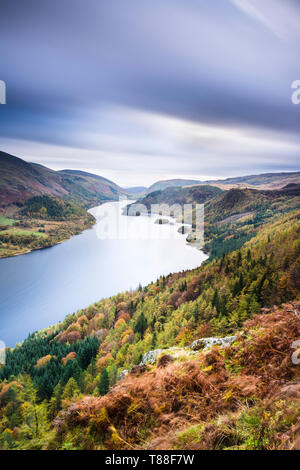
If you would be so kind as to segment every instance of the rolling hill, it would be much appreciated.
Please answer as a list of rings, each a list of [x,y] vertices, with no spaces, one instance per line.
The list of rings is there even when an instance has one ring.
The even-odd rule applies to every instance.
[[[170,205],[179,204],[181,205],[186,204],[203,204],[219,195],[223,193],[222,189],[208,185],[204,186],[198,186],[176,187],[169,187],[163,190],[159,190],[152,192],[148,194],[144,197],[138,200],[138,203],[146,206],[149,210],[151,207],[151,205],[158,204],[166,204]]]
[[[245,176],[222,179],[209,180],[179,179],[162,180],[153,184],[146,190],[146,194],[159,190],[163,190],[170,187],[181,187],[199,185],[213,185],[225,190],[233,188],[243,188],[266,189],[280,189],[290,184],[300,184],[300,172],[282,172],[278,173],[267,173],[256,175],[247,175]]]
[[[282,206],[286,212],[290,208],[299,207],[300,203],[300,185],[291,184],[281,189],[275,190],[237,189],[239,188],[233,188],[220,194],[218,197],[208,203],[206,207],[206,219],[211,222],[218,222],[226,219],[226,218],[240,214],[257,211],[272,210],[279,212]]]
[[[300,368],[292,359],[300,354],[292,345],[300,338],[299,232],[300,211],[296,210],[272,220],[260,227],[255,237],[239,249],[190,271],[171,274],[137,290],[120,293],[67,316],[63,322],[31,335],[22,344],[6,351],[6,364],[0,370],[0,449],[71,450],[175,450],[267,450],[300,449]]]
[[[212,184],[221,185],[225,190],[227,186],[229,188],[236,187],[247,188],[268,189],[280,189],[292,183],[295,184],[300,184],[300,172],[282,172],[280,173],[268,173],[257,175],[244,176],[240,177],[229,178],[222,180],[211,180],[202,183],[205,184]]]
[[[283,188],[275,190],[262,190],[246,188],[232,188],[225,191],[210,185],[200,185],[184,187],[171,187],[164,190],[155,191],[138,200],[138,204],[143,204],[149,209],[156,204],[169,204],[167,205],[179,204],[183,206],[185,204],[205,204],[205,219],[209,222],[218,222],[226,219],[226,218],[256,211],[273,210],[274,212],[283,208],[285,210],[296,208],[300,206],[300,185],[291,183]]]
[[[87,207],[109,200],[117,200],[120,194],[127,194],[127,192],[111,181],[100,176],[81,171],[71,170],[55,171],[41,165],[33,163],[29,163],[17,157],[8,154],[4,152],[0,152],[0,197],[2,209],[3,208],[17,202],[25,200],[33,196],[46,195],[70,199]]]
[[[271,190],[264,190],[245,188],[232,188],[225,191],[217,187],[208,185],[200,185],[179,188],[173,187],[160,191],[155,191],[140,199],[135,203],[127,206],[127,212],[131,206],[135,206],[138,215],[140,211],[138,205],[143,203],[148,209],[157,204],[171,206],[177,204],[182,208],[186,204],[192,204],[193,208],[189,211],[185,209],[184,214],[184,222],[191,224],[191,228],[186,229],[181,233],[187,233],[186,241],[209,253],[211,259],[222,257],[225,254],[239,248],[247,241],[256,236],[258,228],[272,218],[291,211],[300,207],[300,185],[291,183],[281,189]],[[196,204],[204,204],[204,246],[202,232],[198,232],[194,223],[196,214]],[[178,222],[182,222],[182,209],[162,207],[159,211],[162,215],[174,215]]]
[[[153,184],[147,189],[146,193],[149,194],[152,192],[156,191],[163,190],[170,187],[176,187],[191,186],[202,183],[202,182],[198,180],[186,179],[171,179],[169,180],[162,180],[157,182]]]

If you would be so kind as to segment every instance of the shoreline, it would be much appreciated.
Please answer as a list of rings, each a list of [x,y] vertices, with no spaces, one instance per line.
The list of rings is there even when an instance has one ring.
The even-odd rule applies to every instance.
[[[68,237],[53,243],[49,245],[44,247],[42,246],[25,250],[7,255],[1,255],[1,252],[0,255],[0,260],[2,259],[6,259],[13,258],[18,256],[22,256],[28,254],[29,254],[35,251],[44,250],[58,245],[70,240],[73,237],[82,234],[84,231],[92,229],[93,227],[97,222],[95,218],[92,224],[92,225],[82,229],[79,233],[72,234]],[[87,213],[88,215],[88,210]]]
[[[178,266],[176,261],[177,255],[174,251],[172,258],[174,261],[176,268],[174,269],[163,270],[153,277],[146,276],[147,279],[141,279],[138,277],[133,284],[124,285],[115,289],[109,289],[109,292],[97,291],[97,295],[87,299],[83,299],[83,301],[77,302],[71,307],[67,305],[63,310],[61,316],[51,316],[51,320],[40,324],[39,322],[32,327],[28,333],[41,330],[49,327],[50,324],[52,327],[63,321],[69,315],[75,312],[79,309],[87,308],[102,299],[109,298],[121,292],[127,292],[131,290],[137,290],[139,283],[143,286],[148,285],[156,280],[161,276],[175,273],[177,272],[188,271],[201,267],[199,266],[206,261],[207,257],[200,249],[194,252],[190,249],[195,247],[185,241],[185,237],[177,233],[177,223],[171,226],[182,249],[188,250],[187,259],[191,260],[191,263],[187,262],[185,257],[183,254],[183,266]],[[16,341],[8,343],[13,347],[24,340],[26,336],[22,335],[23,336],[18,336]],[[57,251],[55,251],[49,255],[49,261],[51,264],[51,259],[55,258]],[[38,264],[40,256],[46,256],[41,251],[40,254],[36,256],[36,263]],[[23,260],[27,265],[27,261],[31,264],[30,258],[26,261],[25,259]],[[96,229],[93,223],[92,229],[93,228],[92,232]],[[30,251],[28,249],[27,253],[21,253],[27,255]],[[57,243],[58,244],[62,244],[63,240]],[[152,220],[150,223],[153,224],[154,220]],[[43,247],[38,250],[44,249]],[[36,249],[31,251],[36,251]]]
[[[92,205],[91,207],[86,208],[86,213],[87,215],[91,215],[94,219],[93,223],[89,226],[87,228],[83,228],[79,233],[72,234],[68,237],[54,243],[48,246],[42,247],[33,248],[18,252],[7,255],[1,255],[1,252],[0,255],[0,260],[3,259],[13,258],[19,256],[21,256],[32,253],[32,252],[46,249],[51,248],[58,245],[70,240],[73,237],[81,234],[87,230],[91,229],[92,228],[97,224],[97,220],[96,217],[89,211],[92,209],[102,205],[106,203],[114,202],[118,202],[119,201],[112,200],[108,200],[100,203],[96,205]],[[66,225],[67,223],[71,221],[66,221]],[[50,222],[54,222],[52,221],[47,221]]]

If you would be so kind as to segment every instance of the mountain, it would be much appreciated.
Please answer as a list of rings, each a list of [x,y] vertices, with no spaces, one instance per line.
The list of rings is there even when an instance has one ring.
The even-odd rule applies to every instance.
[[[133,195],[145,193],[147,189],[147,187],[141,186],[138,186],[134,187],[130,187],[124,188],[126,192],[133,194]]]
[[[172,179],[170,180],[165,180],[159,181],[151,185],[147,190],[147,194],[148,194],[155,191],[162,190],[163,190],[169,187],[177,187],[190,186],[201,183],[202,182],[198,180],[182,179]]]
[[[223,179],[217,180],[210,180],[201,183],[204,184],[214,184],[219,185],[225,189],[228,187],[251,187],[259,189],[278,189],[282,188],[291,183],[300,184],[300,172],[283,172],[279,173],[267,173],[263,174],[246,176]]]
[[[209,185],[200,185],[184,187],[172,187],[162,190],[152,192],[137,201],[138,204],[143,204],[149,209],[156,204],[165,204],[169,205],[178,204],[182,206],[185,204],[205,204],[205,221],[212,223],[223,221],[230,221],[229,218],[234,217],[236,221],[239,217],[247,214],[264,211],[279,212],[295,208],[300,207],[300,185],[291,183],[281,189],[271,190],[262,190],[246,188],[233,188],[225,190]]]
[[[29,163],[17,157],[8,154],[4,152],[0,152],[0,196],[2,207],[8,206],[16,202],[23,201],[33,196],[46,195],[70,199],[87,207],[100,203],[107,200],[117,200],[120,194],[127,194],[127,192],[111,181],[102,177],[81,171],[71,170],[55,171],[41,165],[33,163]]]
[[[271,210],[280,212],[281,208],[286,211],[300,206],[300,184],[290,184],[283,188],[276,190],[241,189],[235,188],[225,191],[216,198],[210,201],[206,207],[206,220],[211,222],[224,221],[229,217],[252,212]]]
[[[182,205],[187,204],[203,204],[208,201],[223,193],[223,192],[220,188],[208,185],[204,186],[173,187],[169,187],[163,190],[159,190],[149,193],[144,197],[138,200],[138,203],[145,205],[149,210],[153,204],[167,204],[169,205],[178,204]]]
[[[300,213],[299,209],[275,216],[258,228],[256,235],[239,249],[190,271],[175,273],[161,277],[147,286],[104,299],[65,318],[63,322],[31,335],[20,345],[6,351],[6,363],[0,370],[0,449],[115,450],[162,449],[194,451],[198,449],[251,450],[300,449],[300,369],[298,363],[299,351],[293,346],[300,338],[300,263],[299,240]]]
[[[191,224],[191,228],[186,229],[181,233],[187,233],[187,241],[209,253],[210,260],[221,257],[225,254],[239,248],[247,241],[256,236],[258,229],[271,218],[291,211],[300,208],[300,185],[291,183],[281,189],[273,190],[266,190],[233,188],[224,191],[217,187],[208,185],[200,185],[178,188],[174,187],[159,191],[155,191],[140,199],[134,204],[144,204],[149,210],[154,204],[169,205],[178,204],[182,207],[186,204],[193,204],[193,209],[184,211],[184,222]],[[196,219],[195,204],[205,204],[204,213],[204,246],[202,232],[199,233],[193,223]],[[177,212],[173,214],[179,223],[182,219],[182,209]],[[170,215],[169,211],[162,208],[162,215]],[[133,204],[127,206],[127,212]]]
[[[159,181],[150,186],[147,190],[147,194],[159,190],[163,190],[169,187],[180,187],[196,185],[214,185],[225,190],[232,188],[245,188],[268,189],[280,189],[289,184],[300,184],[300,172],[282,172],[280,173],[268,173],[256,175],[249,175],[224,179],[208,180],[204,181],[188,179],[175,179]]]

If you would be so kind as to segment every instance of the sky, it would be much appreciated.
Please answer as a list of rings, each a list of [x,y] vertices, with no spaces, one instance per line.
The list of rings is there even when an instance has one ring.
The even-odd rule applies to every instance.
[[[54,169],[72,168],[97,173],[113,180],[122,186],[149,185],[158,180],[183,177],[203,180],[278,171],[300,171],[300,106],[292,103],[292,83],[300,78],[300,0],[30,0],[0,0],[0,79],[6,83],[6,105],[0,105],[0,149],[30,161],[40,163]]]

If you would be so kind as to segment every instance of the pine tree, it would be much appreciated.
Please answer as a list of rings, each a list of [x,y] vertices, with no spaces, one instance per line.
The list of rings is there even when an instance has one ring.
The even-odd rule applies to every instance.
[[[62,399],[71,399],[76,396],[78,396],[80,395],[80,391],[77,385],[77,383],[76,381],[72,376],[68,381],[65,387],[62,395]]]
[[[217,288],[214,293],[214,296],[212,302],[213,308],[214,306],[219,314],[220,308],[220,303],[219,296]]]
[[[143,339],[143,337],[145,332],[147,328],[147,321],[145,317],[143,311],[139,316],[136,323],[135,328],[135,332],[141,333],[140,334]]]
[[[103,396],[107,394],[109,390],[109,376],[106,368],[104,368],[101,373],[100,379],[98,387],[99,393],[102,397]]]
[[[199,310],[198,305],[196,302],[193,308],[192,314],[194,319],[194,322],[197,323],[199,318]]]

